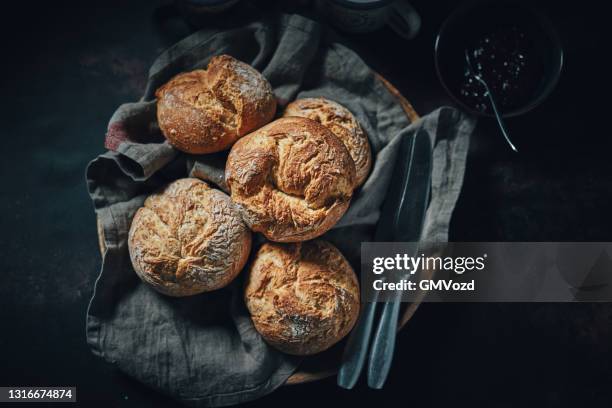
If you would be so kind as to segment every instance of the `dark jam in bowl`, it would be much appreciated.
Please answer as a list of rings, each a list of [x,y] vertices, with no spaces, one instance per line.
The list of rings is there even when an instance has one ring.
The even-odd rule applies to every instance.
[[[476,38],[466,49],[471,59],[473,69],[487,84],[501,112],[511,111],[527,104],[532,98],[542,80],[543,73],[542,64],[532,41],[521,27],[514,25],[508,25],[484,34]],[[459,95],[465,104],[483,113],[492,113],[488,95],[482,83],[475,78],[475,74],[469,67],[466,60],[462,80],[459,86]]]
[[[435,43],[435,67],[442,85],[452,98],[466,111],[486,116],[492,116],[492,111],[484,88],[469,70],[466,58],[467,51],[474,70],[486,80],[503,116],[510,117],[522,114],[532,109],[548,97],[558,82],[563,64],[563,52],[559,38],[548,18],[525,2],[516,0],[470,0],[457,8],[442,24]]]

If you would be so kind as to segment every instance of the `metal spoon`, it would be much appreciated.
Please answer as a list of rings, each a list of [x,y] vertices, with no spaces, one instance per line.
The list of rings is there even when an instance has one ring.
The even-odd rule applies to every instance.
[[[495,117],[503,135],[505,139],[511,148],[514,152],[518,152],[518,150],[515,146],[510,139],[509,134],[500,114],[498,110],[497,105],[494,99],[491,91],[485,80],[482,77],[473,67],[467,48],[465,51],[465,55],[468,67],[475,79],[482,84],[489,98],[490,104],[493,110]]]

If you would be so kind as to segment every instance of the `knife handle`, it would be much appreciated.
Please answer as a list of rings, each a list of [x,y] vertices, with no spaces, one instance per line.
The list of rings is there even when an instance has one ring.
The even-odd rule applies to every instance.
[[[375,389],[381,389],[386,381],[393,359],[397,330],[399,315],[399,311],[401,302],[399,298],[394,300],[385,302],[377,330],[374,339],[369,359],[368,376],[368,387]]]
[[[375,292],[373,301],[365,303],[362,312],[356,325],[353,329],[350,335],[343,355],[341,364],[337,378],[337,384],[341,387],[347,389],[352,389],[358,380],[364,365],[368,349],[378,298],[378,292]]]

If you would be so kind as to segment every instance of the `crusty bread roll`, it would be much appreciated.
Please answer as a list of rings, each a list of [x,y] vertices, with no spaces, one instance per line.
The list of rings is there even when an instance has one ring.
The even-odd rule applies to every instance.
[[[140,278],[161,293],[172,296],[186,296],[214,290],[226,286],[235,278],[244,266],[248,258],[251,246],[251,233],[241,219],[240,215],[227,195],[194,178],[185,178],[172,182],[162,191],[147,198],[143,207],[139,208],[132,222],[128,239],[129,251],[133,266]]]
[[[250,66],[227,55],[221,55],[212,58],[207,68],[179,74],[157,90],[157,116],[160,129],[169,142],[178,149],[188,153],[199,154],[216,152],[227,149],[240,137],[264,125],[273,119],[276,108],[276,101],[269,83],[260,73]]]
[[[308,355],[320,352],[330,347],[348,334],[354,325],[359,313],[360,297],[358,280],[349,263],[333,245],[320,239],[296,244],[286,244],[266,243],[258,251],[250,268],[245,291],[245,301],[257,330],[269,344],[286,353],[300,355]]]
[[[355,164],[356,172],[355,186],[361,186],[367,178],[371,168],[372,162],[371,150],[367,135],[351,112],[343,106],[336,102],[322,98],[305,98],[296,100],[287,106],[284,113],[284,117],[292,116],[305,117],[316,121],[328,128],[342,141],[347,148]]]
[[[337,222],[347,209],[353,192],[355,173],[354,164],[345,146],[331,131],[314,121],[304,118],[292,117],[279,119],[242,138],[233,146],[226,163],[226,182],[231,192],[232,200],[238,205],[245,221],[252,230],[263,233],[269,240],[280,242],[296,242],[312,239],[323,234]]]

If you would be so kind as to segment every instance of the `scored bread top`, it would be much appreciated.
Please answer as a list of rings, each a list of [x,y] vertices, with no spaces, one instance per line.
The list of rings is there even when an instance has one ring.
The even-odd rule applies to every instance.
[[[305,98],[296,100],[288,105],[285,110],[283,116],[286,117],[290,116],[305,117],[317,121],[332,131],[344,144],[347,148],[355,164],[356,172],[356,186],[362,185],[368,177],[372,163],[372,157],[370,145],[366,134],[352,113],[339,103],[323,98]]]
[[[227,195],[194,178],[187,178],[174,181],[160,192],[149,196],[135,214],[128,236],[128,247],[134,269],[141,279],[162,293],[173,296],[185,296],[213,290],[223,287],[233,280],[244,266],[248,258],[251,245],[251,233],[243,222],[237,210]]]
[[[283,352],[299,355],[315,354],[328,348],[348,334],[354,325],[359,314],[360,302],[359,284],[356,276],[349,263],[335,246],[325,241],[316,240],[295,244],[284,244],[266,243],[258,251],[251,265],[245,290],[245,301],[257,330],[269,343]]]
[[[315,238],[330,229],[340,218],[348,208],[354,187],[355,171],[354,164],[345,146],[330,130],[316,122],[305,118],[291,117],[279,119],[244,137],[233,146],[226,163],[226,182],[231,192],[232,200],[238,205],[245,221],[252,230],[263,233],[270,240],[281,242],[296,242]]]
[[[276,101],[270,84],[259,72],[250,66],[227,55],[220,55],[212,58],[207,68],[179,74],[157,90],[157,116],[160,129],[169,142],[178,149],[190,153],[198,154],[215,152],[227,149],[240,137],[264,125],[273,119],[276,109]]]

